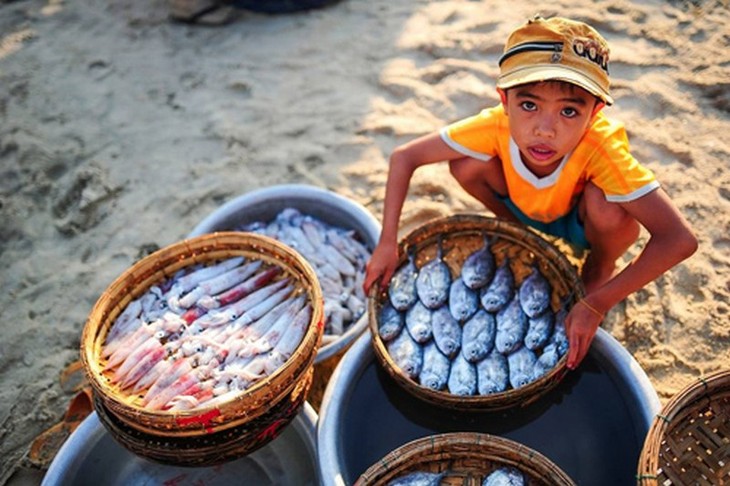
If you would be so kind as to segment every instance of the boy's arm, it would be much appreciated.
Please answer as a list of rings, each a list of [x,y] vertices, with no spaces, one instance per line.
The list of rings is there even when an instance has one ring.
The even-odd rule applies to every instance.
[[[594,335],[601,321],[597,314],[606,312],[630,294],[638,290],[693,254],[698,246],[697,240],[688,223],[676,208],[663,190],[659,188],[636,200],[620,204],[630,214],[650,233],[650,238],[641,253],[619,273],[599,288],[584,297],[588,306],[576,304],[568,317],[568,326],[571,345],[568,356],[568,367],[574,370],[587,353]]]
[[[464,157],[464,155],[449,147],[441,138],[439,132],[434,132],[400,146],[395,149],[391,155],[384,202],[382,228],[379,242],[374,250],[366,269],[366,276],[364,282],[364,289],[367,294],[374,282],[379,281],[382,287],[386,287],[394,272],[397,261],[397,245],[399,221],[402,209],[408,190],[411,177],[418,167],[425,165]]]

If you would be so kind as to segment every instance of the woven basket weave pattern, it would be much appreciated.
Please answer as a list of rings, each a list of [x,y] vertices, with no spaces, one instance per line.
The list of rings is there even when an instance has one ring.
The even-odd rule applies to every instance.
[[[637,478],[641,486],[670,485],[690,485],[713,486],[730,484],[730,370],[722,370],[707,376],[689,385],[668,402],[654,420],[645,441],[640,459]]]

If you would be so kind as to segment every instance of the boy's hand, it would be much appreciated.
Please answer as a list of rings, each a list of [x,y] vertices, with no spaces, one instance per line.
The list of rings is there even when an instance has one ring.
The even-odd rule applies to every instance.
[[[395,270],[398,258],[397,247],[397,243],[388,243],[380,242],[374,250],[366,268],[366,273],[363,286],[366,295],[368,295],[371,287],[377,280],[383,289],[387,286]]]
[[[603,319],[604,315],[582,298],[571,310],[566,319],[566,328],[570,345],[568,354],[567,367],[572,370],[576,369],[586,355],[589,349],[594,336]]]

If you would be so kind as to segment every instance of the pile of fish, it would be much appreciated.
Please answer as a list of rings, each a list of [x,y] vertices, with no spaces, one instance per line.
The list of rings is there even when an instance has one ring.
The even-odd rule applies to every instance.
[[[266,222],[258,221],[239,226],[237,230],[257,233],[276,239],[299,252],[312,266],[318,278],[323,293],[324,303],[325,326],[323,344],[327,344],[342,334],[363,315],[366,309],[366,298],[363,288],[365,267],[370,257],[370,252],[360,240],[356,232],[331,225],[312,216],[303,214],[297,209],[289,207],[280,211],[272,221]]]
[[[481,484],[483,486],[522,486],[527,483],[525,478],[521,471],[512,467],[506,466],[495,469],[485,476]],[[387,486],[439,486],[444,478],[449,476],[450,472],[447,470],[439,473],[429,472],[413,472],[395,479],[387,483]]]
[[[161,284],[153,286],[142,295],[131,301],[111,325],[101,350],[105,376],[130,395],[140,395],[144,408],[151,410],[185,410],[222,404],[278,369],[296,350],[310,324],[312,309],[307,294],[299,283],[280,266],[268,264],[261,260],[233,257],[207,265],[192,265],[181,270]]]
[[[384,299],[378,318],[378,332],[395,364],[410,378],[422,386],[460,396],[493,394],[521,387],[540,378],[550,371],[567,351],[568,344],[564,323],[566,315],[565,306],[555,313],[551,310],[551,285],[535,265],[531,273],[517,286],[507,257],[498,267],[485,234],[484,245],[467,256],[458,275],[452,279],[451,270],[444,261],[441,240],[436,257],[417,269],[412,251],[407,262],[396,270],[388,286],[388,299]]]

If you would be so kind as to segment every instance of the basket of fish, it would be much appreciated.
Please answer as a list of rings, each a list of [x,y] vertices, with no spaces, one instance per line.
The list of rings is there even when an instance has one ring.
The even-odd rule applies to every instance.
[[[462,410],[499,410],[532,403],[557,385],[566,373],[568,343],[564,320],[570,308],[585,292],[575,269],[558,249],[534,232],[520,225],[476,215],[456,215],[428,222],[399,241],[399,264],[386,290],[376,286],[369,296],[370,326],[376,358],[394,380],[415,396],[436,405]]]
[[[362,289],[364,270],[380,234],[380,224],[364,206],[334,192],[305,184],[284,184],[260,189],[242,195],[226,203],[200,222],[188,236],[197,236],[218,231],[246,231],[269,236],[299,252],[315,271],[323,292],[325,321],[324,337],[316,358],[317,363],[341,353],[361,334],[367,329],[367,299]]]
[[[408,443],[392,451],[365,471],[356,481],[355,486],[439,486],[443,485],[520,486],[575,486],[574,481],[552,461],[539,452],[513,440],[482,433],[458,432],[424,437]]]
[[[715,485],[730,484],[730,368],[714,372],[695,381],[684,388],[669,401],[656,416],[646,437],[638,465],[637,484],[641,486],[674,485]]]
[[[269,237],[239,232],[223,232],[184,240],[160,250],[139,261],[117,278],[99,298],[86,321],[81,340],[81,359],[93,390],[95,407],[103,424],[120,443],[139,455],[166,464],[197,466],[218,464],[244,456],[271,441],[292,420],[303,404],[312,381],[314,360],[323,333],[322,294],[312,267],[296,252]]]

